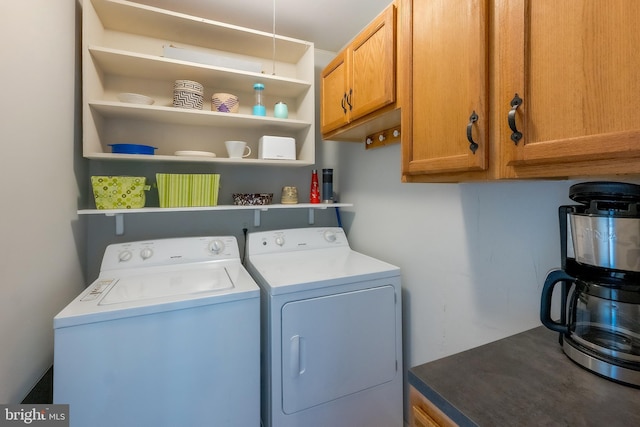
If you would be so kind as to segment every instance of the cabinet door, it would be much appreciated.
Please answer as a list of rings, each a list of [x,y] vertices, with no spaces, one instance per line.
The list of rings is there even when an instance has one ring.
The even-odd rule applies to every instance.
[[[640,171],[640,121],[637,116],[640,109],[640,80],[637,75],[640,64],[640,32],[636,29],[640,18],[640,2],[624,0],[585,0],[580,2],[549,0],[503,0],[499,12],[505,15],[504,24],[498,30],[503,55],[500,76],[504,87],[500,89],[501,143],[505,145],[507,164],[515,169],[517,176],[525,176],[538,167],[540,176],[552,176],[560,174],[590,174]],[[516,128],[523,136],[516,146],[510,139],[512,132],[508,125],[507,115],[510,110],[510,102],[516,93],[523,100],[515,115]]]
[[[323,134],[336,129],[347,123],[348,123],[347,96],[347,55],[346,51],[338,55],[323,71],[321,78],[321,131]]]
[[[486,170],[488,163],[488,111],[487,0],[430,0],[432,1],[412,1],[411,73],[408,77],[411,81],[407,108],[403,105],[403,129],[412,134],[403,140],[403,175],[418,175]],[[409,121],[405,121],[405,110],[410,116]],[[471,138],[476,146],[468,140],[467,133]]]
[[[395,34],[395,6],[392,4],[381,14],[354,40],[348,53],[351,57],[351,73],[349,85],[348,103],[353,107],[350,113],[350,119],[355,120],[391,103],[395,102]]]

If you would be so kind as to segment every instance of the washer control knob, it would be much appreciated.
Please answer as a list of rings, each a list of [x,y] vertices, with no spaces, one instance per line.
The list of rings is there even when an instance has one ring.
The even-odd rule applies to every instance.
[[[324,232],[324,237],[327,242],[335,242],[337,238],[335,232],[333,231],[328,230]]]
[[[283,236],[280,235],[275,238],[275,242],[277,245],[282,247],[285,243],[285,240]]]
[[[118,254],[118,258],[120,262],[125,262],[129,261],[132,257],[132,255],[131,251],[127,250],[124,250]]]
[[[216,254],[220,254],[225,248],[224,242],[218,239],[212,241],[209,245],[209,249],[212,253]]]
[[[152,257],[153,255],[153,250],[150,248],[144,248],[140,251],[140,255],[143,260],[146,260]]]

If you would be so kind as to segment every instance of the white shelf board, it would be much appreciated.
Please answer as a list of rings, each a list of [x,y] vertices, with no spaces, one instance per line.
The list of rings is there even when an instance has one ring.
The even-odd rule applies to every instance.
[[[116,235],[120,235],[124,234],[124,215],[154,213],[181,212],[216,211],[243,210],[254,211],[254,226],[260,226],[260,214],[269,210],[288,209],[308,209],[309,224],[314,224],[314,211],[318,209],[324,210],[331,208],[352,207],[354,204],[346,203],[323,203],[317,204],[303,203],[297,204],[276,204],[251,206],[229,205],[225,205],[201,207],[186,207],[166,208],[152,207],[136,209],[114,209],[110,210],[90,209],[84,209],[76,211],[78,215],[97,215],[114,216],[116,221]]]
[[[159,161],[185,163],[208,163],[229,164],[251,166],[267,166],[290,167],[297,167],[312,166],[314,162],[299,160],[267,160],[243,158],[239,159],[224,157],[185,156],[165,155],[118,154],[110,153],[85,153],[83,157],[94,160],[105,160],[109,161],[113,160],[122,161],[144,161],[157,162]]]
[[[189,79],[197,81],[207,87],[225,88],[226,91],[239,91],[246,92],[257,82],[264,83],[270,92],[286,97],[296,98],[309,90],[311,83],[307,81],[208,65],[144,54],[96,46],[89,46],[89,52],[103,73],[147,79],[151,78],[159,80],[173,81],[183,79],[188,75]]]
[[[275,37],[276,47],[276,60],[295,64],[313,44],[309,42],[237,26],[135,3],[119,0],[92,0],[93,5],[97,12],[105,28],[128,33],[133,33],[158,39],[171,40],[177,43],[186,43],[219,50],[239,53],[262,58],[271,59],[273,55],[273,43]]]
[[[89,102],[90,108],[106,118],[115,118],[141,120],[152,122],[197,126],[235,127],[247,129],[257,129],[291,131],[300,131],[310,127],[312,123],[293,119],[282,119],[264,116],[258,116],[236,113],[224,113],[215,111],[186,109],[162,106],[136,104],[108,101],[96,101]]]
[[[179,207],[171,208],[149,207],[134,209],[112,209],[108,210],[100,209],[83,209],[76,211],[80,215],[102,215],[111,216],[117,214],[138,214],[153,213],[176,212],[214,211],[237,210],[254,210],[265,211],[277,209],[324,209],[340,207],[352,207],[354,204],[344,203],[322,203],[318,204],[304,203],[296,204],[280,204],[258,205],[249,206],[245,205],[223,205],[200,207]]]

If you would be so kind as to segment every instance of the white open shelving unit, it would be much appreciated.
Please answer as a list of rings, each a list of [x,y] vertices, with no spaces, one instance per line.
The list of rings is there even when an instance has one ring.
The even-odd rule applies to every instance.
[[[122,0],[84,0],[83,8],[83,157],[103,161],[186,162],[288,167],[315,165],[315,125],[314,54],[313,43]],[[78,215],[103,215],[115,217],[116,235],[124,234],[124,219],[126,215],[177,212],[248,210],[254,211],[254,226],[260,226],[261,212],[280,209],[308,209],[309,224],[313,224],[315,210],[353,206],[345,203],[325,204],[301,204],[291,205],[240,206],[228,205],[206,207],[122,209],[116,210],[80,209]],[[164,57],[165,46],[261,64],[262,72],[247,71]],[[294,137],[296,142],[296,160],[262,160],[258,158],[258,139],[264,135]],[[204,86],[204,106],[202,110],[173,108],[173,84],[175,80],[195,80]],[[219,92],[236,94],[240,99],[239,113],[222,113],[211,110],[211,95]],[[119,143],[141,144],[157,147],[155,155],[113,154],[109,145]],[[245,140],[252,149],[250,158],[228,159],[224,145],[225,140]],[[264,97],[267,110],[267,116],[252,116],[254,99],[253,86],[256,82],[265,84]],[[139,93],[154,98],[152,106],[119,102],[117,95],[123,92]],[[289,115],[287,119],[273,118],[273,106],[280,101],[287,102]],[[216,157],[176,156],[175,151],[204,151],[216,153]]]
[[[315,163],[314,49],[312,43],[122,0],[86,0],[83,4],[83,156],[90,159],[178,162],[219,162],[284,166],[309,166]],[[163,57],[164,46],[172,46],[192,51],[261,64],[263,73],[252,72]],[[264,135],[287,136],[296,139],[296,160],[278,161],[258,159],[258,139]],[[172,106],[174,80],[195,80],[204,86],[204,110],[179,109]],[[221,113],[211,110],[211,95],[218,92],[233,93],[240,98],[240,113]],[[156,155],[132,155],[112,154],[109,145],[118,143],[142,144],[157,147]],[[224,140],[245,140],[253,150],[249,159],[231,160],[226,157]],[[253,116],[251,112],[254,101],[253,83],[265,84],[264,98],[267,109],[267,117]],[[118,102],[117,95],[123,92],[139,93],[155,99],[153,106]],[[273,118],[273,107],[277,101],[285,101],[289,108],[289,119]],[[189,157],[173,155],[177,151],[204,151],[216,153],[217,157]]]

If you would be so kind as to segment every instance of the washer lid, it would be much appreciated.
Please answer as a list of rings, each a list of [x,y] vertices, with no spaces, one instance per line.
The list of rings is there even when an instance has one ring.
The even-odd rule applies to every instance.
[[[234,260],[194,265],[153,267],[142,269],[107,271],[103,273],[79,295],[54,317],[54,329],[90,323],[114,320],[118,319],[227,303],[250,299],[260,300],[260,289],[240,262]]]
[[[223,290],[233,288],[233,284],[225,268],[208,269],[166,272],[153,274],[137,275],[120,278],[98,305],[116,304],[125,302],[138,301],[167,297]]]

